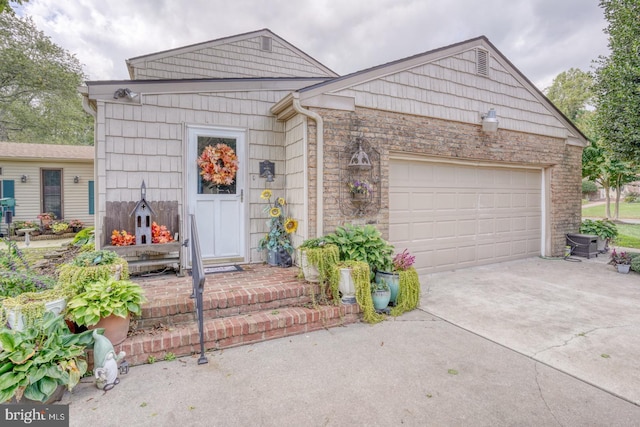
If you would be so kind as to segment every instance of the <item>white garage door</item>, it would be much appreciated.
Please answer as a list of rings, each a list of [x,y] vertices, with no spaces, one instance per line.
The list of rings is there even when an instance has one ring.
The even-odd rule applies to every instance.
[[[416,267],[419,274],[431,273],[540,255],[541,251],[541,195],[542,171],[535,169],[507,168],[396,159],[390,161],[390,241],[399,252],[406,248],[416,256]]]

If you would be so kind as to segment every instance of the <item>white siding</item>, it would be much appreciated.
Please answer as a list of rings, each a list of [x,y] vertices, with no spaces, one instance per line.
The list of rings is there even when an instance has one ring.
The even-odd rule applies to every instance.
[[[265,222],[267,218],[262,210],[265,204],[260,198],[260,193],[265,187],[265,179],[259,177],[259,161],[270,160],[276,164],[276,180],[270,186],[276,195],[283,196],[285,187],[284,176],[285,167],[284,124],[276,121],[274,116],[269,111],[273,104],[286,95],[288,91],[256,91],[252,92],[234,92],[145,95],[144,104],[129,105],[116,102],[99,102],[98,112],[104,111],[104,118],[99,112],[97,122],[97,156],[105,168],[99,168],[96,192],[100,202],[97,220],[97,242],[102,242],[102,226],[107,201],[137,201],[140,197],[140,185],[144,179],[147,186],[147,201],[179,201],[181,216],[186,215],[184,203],[185,193],[184,173],[186,149],[185,125],[200,126],[233,127],[247,130],[248,162],[248,174],[247,191],[244,198],[249,202],[251,262],[259,262],[261,254],[254,250],[258,241],[266,231]],[[180,230],[180,235],[185,235],[185,230]]]
[[[357,106],[438,118],[468,123],[480,124],[480,114],[485,113],[491,108],[496,108],[501,128],[562,138],[567,138],[567,129],[539,100],[493,57],[489,60],[490,65],[489,78],[475,74],[475,50],[469,50],[461,53],[355,85],[332,93],[354,97]]]
[[[305,238],[308,228],[306,210],[307,200],[306,196],[307,190],[306,183],[308,172],[307,172],[305,131],[306,127],[306,120],[302,115],[297,115],[286,122],[285,159],[286,157],[286,197],[289,204],[289,215],[299,221],[298,230],[292,238],[294,247],[299,246]]]
[[[146,61],[132,61],[135,69],[135,79],[179,79],[212,78],[272,77],[323,77],[330,76],[327,72],[272,37],[272,51],[261,50],[261,35],[251,38],[214,46],[205,46],[185,52]]]
[[[63,216],[65,220],[79,219],[89,226],[93,226],[94,216],[89,214],[89,204],[88,181],[94,178],[93,163],[81,162],[48,161],[45,165],[41,162],[14,160],[2,160],[0,164],[2,168],[2,174],[0,180],[13,180],[15,184],[15,194],[16,204],[14,220],[37,220],[37,216],[42,212],[41,178],[41,168],[54,169],[62,169],[63,185]],[[26,183],[21,182],[21,175],[27,175],[28,179]],[[72,180],[76,175],[80,177],[80,182],[76,184]]]

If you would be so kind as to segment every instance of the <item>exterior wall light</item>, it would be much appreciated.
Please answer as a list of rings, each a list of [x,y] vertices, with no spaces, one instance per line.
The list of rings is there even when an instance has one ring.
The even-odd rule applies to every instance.
[[[138,96],[138,93],[132,91],[128,88],[120,88],[115,91],[114,95],[114,99],[126,98],[130,100],[131,100]]]
[[[259,163],[259,176],[262,178],[266,178],[266,182],[274,182],[275,176],[275,163],[265,160]]]
[[[78,184],[80,180],[80,176],[76,176],[78,175],[74,176],[73,181],[73,182],[77,184],[77,182]]]
[[[22,183],[26,183],[28,180],[28,176],[26,175],[22,175],[20,179],[20,180]]]
[[[482,130],[487,133],[493,133],[497,132],[498,128],[499,122],[497,118],[496,112],[494,108],[491,108],[486,114],[481,115],[482,121]]]

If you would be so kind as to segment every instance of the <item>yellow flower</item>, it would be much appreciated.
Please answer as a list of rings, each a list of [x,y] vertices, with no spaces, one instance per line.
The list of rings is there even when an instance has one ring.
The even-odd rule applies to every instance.
[[[287,218],[284,224],[285,231],[290,234],[296,231],[298,226],[298,221],[292,218]]]
[[[278,205],[282,206],[286,205],[286,202],[284,198],[281,197],[277,199],[277,201]]]
[[[281,211],[280,208],[274,207],[275,208],[271,208],[269,212],[271,217],[278,217],[281,215]]]
[[[272,194],[271,190],[267,189],[265,189],[261,194],[261,199],[269,200],[272,196]]]

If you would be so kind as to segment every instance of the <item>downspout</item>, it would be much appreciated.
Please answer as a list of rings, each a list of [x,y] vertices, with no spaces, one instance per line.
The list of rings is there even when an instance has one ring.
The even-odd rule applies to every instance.
[[[312,119],[316,122],[317,169],[316,184],[316,189],[317,193],[316,198],[316,237],[320,237],[324,235],[323,228],[323,183],[324,179],[323,168],[323,152],[324,148],[323,131],[323,121],[320,115],[312,111],[303,108],[300,103],[298,93],[294,91],[292,106],[296,112]]]

